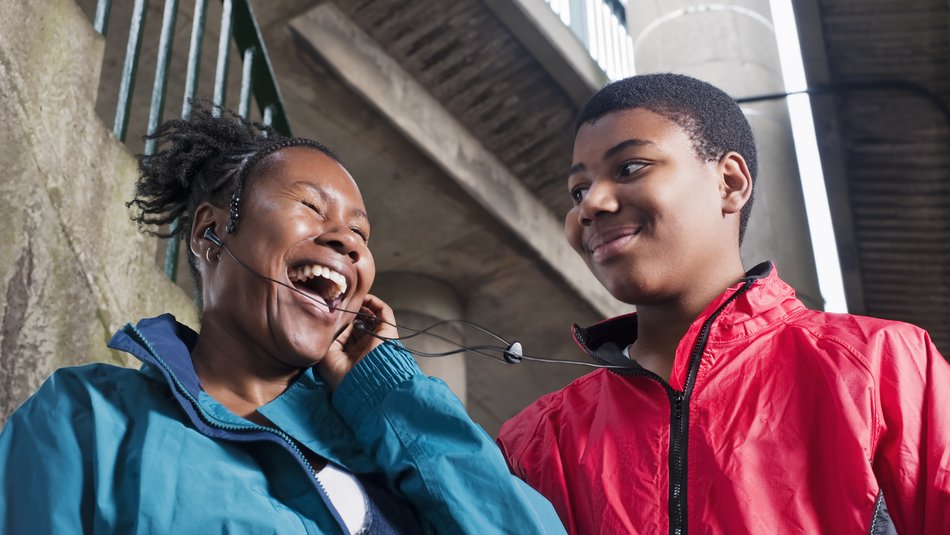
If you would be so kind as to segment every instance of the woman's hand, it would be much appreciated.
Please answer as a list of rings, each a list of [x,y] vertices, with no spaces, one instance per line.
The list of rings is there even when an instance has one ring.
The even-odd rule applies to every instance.
[[[360,309],[360,314],[334,341],[324,358],[316,367],[319,374],[329,385],[333,391],[357,362],[386,340],[398,338],[394,314],[391,308],[379,298],[368,294]]]

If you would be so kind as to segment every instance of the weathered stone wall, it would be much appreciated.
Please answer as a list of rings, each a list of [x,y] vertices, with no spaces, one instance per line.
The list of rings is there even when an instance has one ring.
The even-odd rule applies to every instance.
[[[57,367],[95,361],[134,365],[118,353],[110,352],[104,345],[113,332],[127,322],[168,311],[189,325],[197,325],[197,313],[189,297],[166,279],[154,260],[155,240],[138,234],[123,203],[132,197],[136,168],[134,159],[95,114],[94,108],[102,54],[102,40],[73,0],[0,0],[0,131],[0,229],[0,292],[4,296],[0,310],[0,424]]]

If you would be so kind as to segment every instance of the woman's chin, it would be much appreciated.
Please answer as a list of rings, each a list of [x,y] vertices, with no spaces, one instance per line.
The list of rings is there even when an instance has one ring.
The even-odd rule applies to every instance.
[[[305,339],[301,338],[297,332],[297,335],[290,338],[286,347],[285,362],[300,368],[304,368],[314,366],[323,360],[330,348],[333,341],[330,335]]]

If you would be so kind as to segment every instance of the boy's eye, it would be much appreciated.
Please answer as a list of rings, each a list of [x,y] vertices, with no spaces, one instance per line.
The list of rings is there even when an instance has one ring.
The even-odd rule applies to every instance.
[[[590,187],[586,185],[579,185],[570,189],[570,196],[572,200],[575,205],[580,204],[584,199]]]
[[[636,173],[640,170],[647,166],[642,162],[633,161],[629,161],[621,164],[617,175],[623,177],[632,175]]]

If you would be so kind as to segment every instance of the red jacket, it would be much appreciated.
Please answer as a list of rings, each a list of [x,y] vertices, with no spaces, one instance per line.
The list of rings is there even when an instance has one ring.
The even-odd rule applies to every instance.
[[[950,533],[950,366],[939,354],[925,331],[905,323],[807,310],[768,263],[707,305],[680,342],[669,383],[639,366],[623,372],[598,370],[537,401],[503,426],[498,440],[513,471],[551,500],[569,532],[577,534],[626,533],[784,533],[883,533],[891,519],[901,535]],[[637,317],[633,314],[611,319],[584,330],[575,326],[575,340],[595,358],[613,343],[621,349],[636,339]]]

